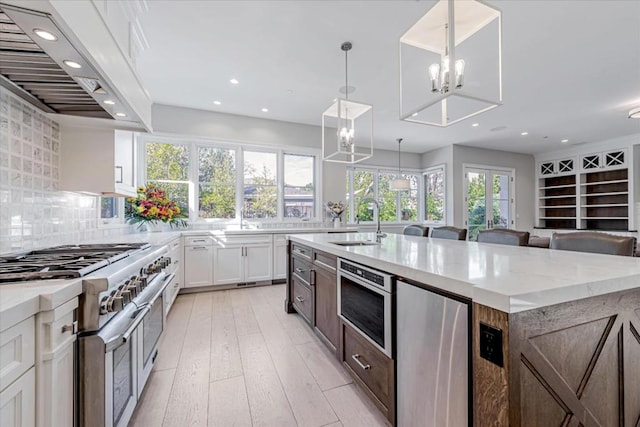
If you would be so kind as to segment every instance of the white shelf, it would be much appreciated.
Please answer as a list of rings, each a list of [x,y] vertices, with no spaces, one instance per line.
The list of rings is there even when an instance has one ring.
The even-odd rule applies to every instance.
[[[628,219],[628,217],[591,217],[583,216],[581,218],[584,220],[607,219],[608,220],[614,219],[612,220],[623,220],[627,221]]]
[[[602,196],[621,195],[627,195],[629,194],[628,191],[623,191],[625,192],[618,192],[598,193],[586,193],[580,195],[583,197],[587,197]]]
[[[579,185],[583,186],[600,185],[608,184],[623,183],[627,183],[630,181],[627,179],[623,179],[619,180],[602,181],[594,182],[582,183]]]
[[[569,195],[553,196],[544,196],[538,197],[541,199],[551,199],[568,198],[575,198],[576,196],[574,193],[573,195]]]
[[[541,217],[538,219],[547,220],[574,220],[577,218],[574,216],[570,217]]]
[[[539,187],[540,190],[551,189],[568,188],[572,187],[576,187],[576,184],[569,184],[565,185],[549,186],[543,187]]]
[[[564,209],[575,208],[578,206],[576,205],[565,205],[553,206],[549,206],[543,205],[545,206],[538,206],[542,209],[557,209],[559,208]]]
[[[586,208],[593,207],[627,207],[630,205],[626,204],[592,204],[590,205],[583,205],[580,207],[588,207]]]

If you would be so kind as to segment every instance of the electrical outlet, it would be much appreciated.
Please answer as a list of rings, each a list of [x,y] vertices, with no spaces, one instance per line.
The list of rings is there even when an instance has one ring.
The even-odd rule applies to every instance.
[[[503,338],[502,330],[480,322],[480,335],[479,339],[480,347],[480,357],[481,357],[495,364],[500,367],[504,366],[502,346]]]

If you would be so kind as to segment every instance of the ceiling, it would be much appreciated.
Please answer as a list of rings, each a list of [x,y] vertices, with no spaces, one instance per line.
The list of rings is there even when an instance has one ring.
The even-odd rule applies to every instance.
[[[375,148],[397,149],[396,138],[403,137],[403,151],[421,153],[452,143],[526,153],[534,153],[560,149],[567,145],[595,142],[640,132],[640,120],[627,119],[627,111],[640,104],[640,1],[588,0],[488,1],[503,12],[503,106],[445,128],[399,121],[398,38],[433,5],[433,1],[153,1],[140,19],[150,46],[136,61],[140,77],[155,103],[315,125],[320,125],[322,112],[340,95],[339,88],[344,86],[344,53],[339,49],[343,41],[351,41],[354,47],[349,54],[349,85],[357,87],[349,98],[374,105]],[[238,78],[239,84],[231,85],[230,78]]]

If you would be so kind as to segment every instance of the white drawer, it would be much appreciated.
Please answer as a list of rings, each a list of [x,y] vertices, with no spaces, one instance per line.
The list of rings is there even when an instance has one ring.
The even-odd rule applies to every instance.
[[[209,246],[213,244],[213,240],[211,237],[207,236],[190,236],[184,238],[185,240],[184,242],[185,246]]]
[[[217,244],[223,247],[229,245],[246,245],[246,246],[254,244],[271,244],[273,240],[273,234],[255,234],[253,235],[227,235],[217,238]]]
[[[0,393],[0,425],[3,427],[30,427],[35,426],[36,398],[35,393],[35,367],[32,367],[16,381]]]
[[[170,251],[179,250],[181,245],[180,238],[174,240],[169,243],[169,249]]]
[[[38,339],[39,345],[39,352],[45,360],[49,354],[56,352],[61,345],[65,345],[77,334],[77,324],[74,319],[74,312],[78,306],[78,298],[74,298],[53,310],[42,312],[37,315],[38,319],[38,327],[41,335]]]
[[[34,365],[35,351],[35,326],[34,317],[30,317],[0,333],[0,392],[6,388],[32,366]]]

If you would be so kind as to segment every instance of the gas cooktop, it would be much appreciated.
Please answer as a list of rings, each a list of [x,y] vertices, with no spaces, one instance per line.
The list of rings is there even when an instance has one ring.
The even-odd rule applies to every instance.
[[[81,277],[126,257],[151,246],[147,243],[115,243],[113,244],[85,245],[66,245],[53,247],[19,254],[11,256],[0,257],[0,283],[37,280],[73,278]]]

